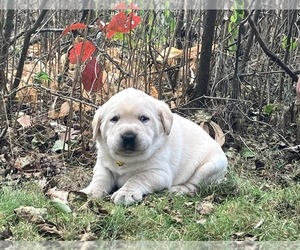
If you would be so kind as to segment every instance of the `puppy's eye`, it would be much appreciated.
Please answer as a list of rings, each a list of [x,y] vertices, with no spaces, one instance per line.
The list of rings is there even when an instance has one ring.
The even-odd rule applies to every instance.
[[[118,122],[119,118],[119,116],[114,116],[109,120],[114,123]]]
[[[142,115],[142,116],[139,117],[139,120],[143,123],[147,123],[150,119],[147,117]]]

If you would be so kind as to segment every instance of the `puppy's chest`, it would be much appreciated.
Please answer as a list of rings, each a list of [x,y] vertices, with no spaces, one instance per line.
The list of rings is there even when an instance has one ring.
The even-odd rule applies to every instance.
[[[125,163],[120,166],[118,163],[113,163],[113,165],[111,165],[108,167],[113,174],[116,181],[118,187],[124,186],[123,185],[126,183],[128,179],[135,175],[139,172],[139,170],[132,167],[133,166],[129,164],[125,164]]]
[[[126,173],[128,174],[118,175],[119,174],[115,175],[115,177],[116,183],[118,188],[121,188],[128,180],[129,179],[134,175],[132,174]]]

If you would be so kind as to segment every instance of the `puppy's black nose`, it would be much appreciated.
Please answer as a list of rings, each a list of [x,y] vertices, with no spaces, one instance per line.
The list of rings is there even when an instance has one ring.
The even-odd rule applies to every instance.
[[[136,134],[132,133],[126,133],[122,135],[121,136],[121,137],[123,141],[123,148],[128,150],[132,150],[135,149],[135,142]]]

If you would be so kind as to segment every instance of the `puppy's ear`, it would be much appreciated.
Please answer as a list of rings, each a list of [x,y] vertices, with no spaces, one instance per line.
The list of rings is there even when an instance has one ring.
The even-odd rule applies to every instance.
[[[167,104],[166,104],[162,102],[160,106],[159,115],[160,118],[165,132],[168,136],[170,134],[173,122],[173,114]]]
[[[93,138],[92,138],[95,143],[96,139],[98,136],[100,132],[100,124],[101,126],[102,115],[101,108],[99,108],[95,113],[92,123],[93,133]]]

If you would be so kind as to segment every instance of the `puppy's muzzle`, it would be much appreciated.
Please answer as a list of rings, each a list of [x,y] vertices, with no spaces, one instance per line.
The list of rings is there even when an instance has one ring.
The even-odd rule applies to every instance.
[[[125,133],[121,135],[122,143],[123,150],[128,150],[132,151],[135,150],[136,146],[136,135],[137,134],[129,132],[131,133]]]

